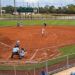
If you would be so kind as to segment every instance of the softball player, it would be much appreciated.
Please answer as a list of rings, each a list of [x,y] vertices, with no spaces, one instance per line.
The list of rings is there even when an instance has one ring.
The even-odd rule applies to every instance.
[[[44,27],[46,27],[46,25],[48,24],[44,23]]]
[[[21,26],[20,25],[20,22],[17,22],[17,27]]]
[[[16,46],[19,47],[20,43],[19,39],[16,43]]]
[[[46,29],[42,28],[42,36],[46,35],[45,34],[45,30]]]
[[[20,60],[21,58],[21,57],[19,53],[18,52],[19,49],[16,45],[13,49],[11,56],[12,59],[14,55],[18,55]]]
[[[23,49],[25,48],[21,48],[20,56],[23,57],[25,57],[27,52]]]

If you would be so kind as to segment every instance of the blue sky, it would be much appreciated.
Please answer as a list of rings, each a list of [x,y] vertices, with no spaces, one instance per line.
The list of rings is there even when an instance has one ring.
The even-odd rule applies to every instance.
[[[53,5],[57,7],[62,6],[63,6],[71,4],[75,4],[75,0],[16,0],[16,6],[28,6],[26,5],[34,7],[33,6],[35,7],[38,6],[38,2],[39,4],[39,6],[51,5],[49,6]],[[12,5],[13,6],[14,5],[13,0],[0,0],[2,1],[1,5],[2,3],[2,6]],[[28,5],[27,3],[28,1]]]

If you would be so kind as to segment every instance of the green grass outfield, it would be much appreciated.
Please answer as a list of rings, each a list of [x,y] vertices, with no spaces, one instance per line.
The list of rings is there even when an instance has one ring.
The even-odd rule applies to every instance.
[[[75,45],[71,45],[73,46],[68,46],[60,48],[58,49],[62,52],[62,56],[65,55],[66,55],[70,54],[75,53]]]
[[[43,25],[44,21],[45,23],[46,21],[47,25],[60,25],[71,26],[75,26],[75,20],[19,20],[19,21],[23,23],[23,25]],[[15,26],[16,26],[18,21],[18,20],[0,20],[0,27]]]

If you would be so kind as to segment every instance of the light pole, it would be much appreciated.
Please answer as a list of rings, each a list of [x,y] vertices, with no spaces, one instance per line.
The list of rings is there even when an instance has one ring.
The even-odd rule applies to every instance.
[[[27,3],[27,9],[28,7],[28,1]]]
[[[39,1],[38,3],[38,15],[39,13]]]
[[[0,15],[2,15],[2,9],[1,4],[1,0],[0,1]]]
[[[14,0],[14,13],[16,16],[16,0]]]

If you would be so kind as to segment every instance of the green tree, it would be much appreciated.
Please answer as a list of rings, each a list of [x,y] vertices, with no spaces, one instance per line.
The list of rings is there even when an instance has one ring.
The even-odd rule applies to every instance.
[[[56,12],[56,8],[54,6],[50,6],[49,9],[50,14],[51,13],[55,13]]]
[[[39,8],[39,13],[46,13],[46,9],[42,7]]]
[[[14,11],[14,7],[10,6],[3,7],[3,9],[6,10],[6,13],[13,13]]]
[[[71,4],[72,5],[68,5],[67,12],[67,13],[71,14],[75,14],[75,5]]]
[[[49,6],[47,4],[44,8],[46,11],[46,13],[49,13]]]

